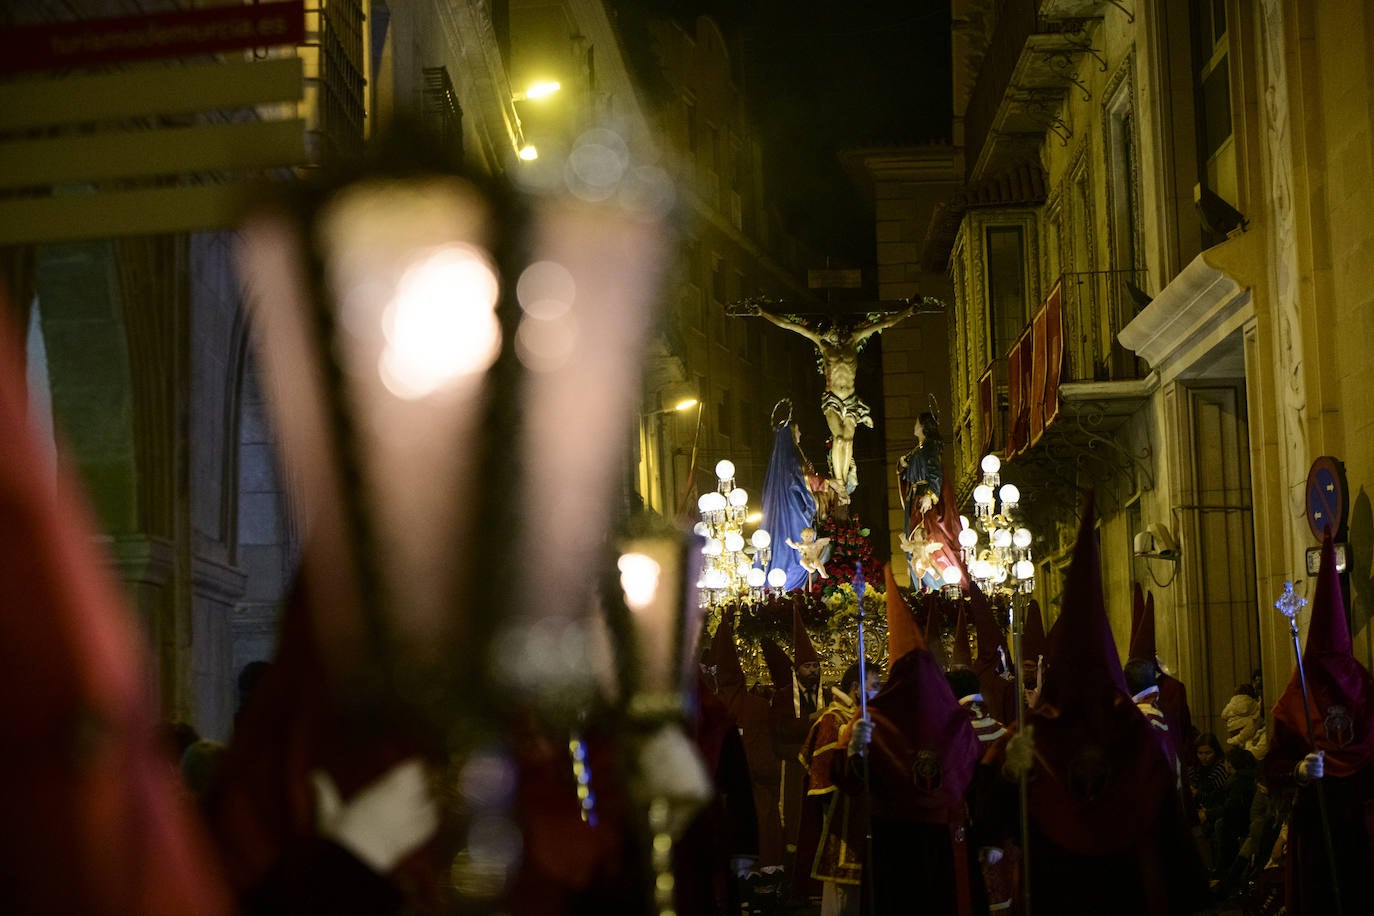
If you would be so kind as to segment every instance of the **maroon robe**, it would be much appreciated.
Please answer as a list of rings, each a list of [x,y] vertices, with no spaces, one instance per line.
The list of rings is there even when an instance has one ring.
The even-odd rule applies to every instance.
[[[6,320],[0,320],[0,656],[0,693],[8,699],[0,723],[0,839],[0,909],[11,913],[167,916],[189,913],[217,915],[230,912],[229,896],[157,732],[143,637],[95,542],[95,527],[64,467],[55,474],[30,425],[21,357]],[[12,314],[0,295],[0,317]]]
[[[1327,859],[1319,793],[1323,793],[1335,860],[1335,872],[1345,914],[1374,913],[1374,789],[1374,676],[1353,657],[1332,538],[1328,535],[1323,542],[1322,561],[1303,657],[1309,695],[1306,715],[1297,669],[1274,708],[1273,739],[1263,764],[1272,786],[1292,785],[1295,765],[1312,751],[1323,751],[1325,779],[1298,788],[1289,825],[1288,912],[1292,916],[1312,916],[1334,912],[1332,866]],[[1312,739],[1308,738],[1308,715],[1311,721]]]

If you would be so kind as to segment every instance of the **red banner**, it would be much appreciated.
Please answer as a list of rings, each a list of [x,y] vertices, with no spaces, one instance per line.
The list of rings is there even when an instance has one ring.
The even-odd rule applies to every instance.
[[[980,457],[992,451],[994,432],[995,404],[995,391],[991,366],[979,379],[979,400],[981,424],[981,439],[979,451]]]
[[[1008,412],[1006,422],[1006,432],[1005,459],[1017,454],[1026,446],[1025,434],[1028,411],[1028,387],[1026,377],[1029,368],[1030,350],[1028,343],[1029,327],[1009,350],[1007,361]]]
[[[1046,300],[1043,311],[1045,318],[1044,334],[1045,342],[1045,383],[1043,399],[1043,427],[1047,428],[1058,417],[1060,410],[1058,391],[1061,379],[1063,356],[1062,285],[1057,281]]]
[[[95,67],[113,63],[202,55],[210,53],[299,44],[304,41],[304,0],[288,0],[257,5],[218,7],[115,18],[91,19],[0,29],[0,74]]]
[[[1033,318],[1031,326],[1031,358],[1030,362],[1029,407],[1027,443],[1032,446],[1040,439],[1045,427],[1045,404],[1047,367],[1046,308],[1043,304]]]

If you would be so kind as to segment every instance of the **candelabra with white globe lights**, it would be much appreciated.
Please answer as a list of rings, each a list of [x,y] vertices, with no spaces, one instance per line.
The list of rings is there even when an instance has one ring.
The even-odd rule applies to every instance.
[[[974,488],[974,524],[964,527],[959,536],[964,562],[970,576],[986,594],[1000,593],[1024,595],[1033,593],[1035,571],[1030,549],[1032,534],[1027,528],[1016,525],[1013,516],[1020,499],[1019,489],[1012,484],[1000,484],[1000,460],[994,455],[988,454],[982,460],[983,481]]]
[[[749,517],[747,491],[735,484],[733,462],[723,458],[714,468],[719,481],[716,490],[704,493],[698,500],[700,519],[693,530],[706,539],[702,549],[704,560],[699,583],[702,607],[714,607],[735,602],[761,599],[766,586],[781,587],[787,575],[779,568],[766,573],[771,557],[772,539],[768,531],[759,528],[746,540],[743,529]]]
[[[972,525],[965,523],[959,535],[962,556],[969,575],[986,595],[1003,594],[1010,596],[1013,666],[1017,697],[1024,697],[1022,641],[1027,597],[1034,591],[1035,572],[1030,549],[1032,535],[1028,528],[1016,525],[1013,515],[1021,499],[1016,485],[1000,483],[1001,462],[996,455],[988,454],[981,459],[982,482],[973,489],[974,519]],[[1020,794],[1023,883],[1022,916],[1030,915],[1029,872],[1028,783],[1024,772],[1018,781]],[[1025,704],[1017,702],[1017,723],[1019,732],[1025,731]]]

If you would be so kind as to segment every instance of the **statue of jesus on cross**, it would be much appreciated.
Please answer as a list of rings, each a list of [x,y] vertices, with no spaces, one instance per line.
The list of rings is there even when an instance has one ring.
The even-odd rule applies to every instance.
[[[757,307],[757,314],[776,326],[799,334],[812,342],[820,354],[826,387],[821,399],[821,408],[832,436],[832,444],[829,458],[831,477],[843,483],[849,493],[857,486],[857,469],[853,456],[853,437],[858,425],[873,426],[870,409],[856,394],[855,383],[860,346],[871,336],[902,321],[916,312],[918,304],[913,302],[900,312],[878,320],[871,319],[852,323],[835,318],[824,332],[819,333],[804,325]]]

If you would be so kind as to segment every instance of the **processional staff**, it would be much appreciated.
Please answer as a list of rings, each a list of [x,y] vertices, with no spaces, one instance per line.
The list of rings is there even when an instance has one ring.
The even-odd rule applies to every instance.
[[[1307,600],[1297,595],[1293,589],[1293,583],[1285,582],[1284,592],[1273,606],[1289,620],[1290,633],[1293,644],[1302,698],[1308,745],[1316,750],[1314,729],[1312,721],[1308,688],[1303,663],[1298,626],[1296,620],[1297,612],[1307,604]],[[1323,782],[1319,779],[1315,783],[1324,848],[1330,874],[1335,916],[1343,916],[1343,906],[1326,799]]]

